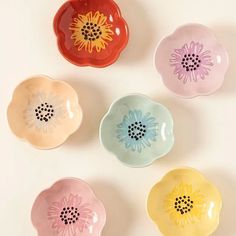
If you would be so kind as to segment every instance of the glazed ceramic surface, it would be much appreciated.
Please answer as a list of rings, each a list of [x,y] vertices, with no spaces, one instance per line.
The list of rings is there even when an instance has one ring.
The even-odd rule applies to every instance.
[[[106,149],[111,152],[123,163],[132,167],[142,167],[151,164],[152,162],[168,153],[171,149],[174,143],[173,128],[173,120],[169,111],[163,106],[142,95],[129,95],[118,100],[112,104],[108,112],[103,119],[100,126],[100,138],[101,142]]]
[[[189,24],[179,28],[171,35],[162,40],[157,49],[155,56],[155,64],[157,69],[161,75],[164,83],[168,89],[180,96],[188,98],[200,95],[205,95],[213,93],[222,86],[227,69],[229,65],[228,54],[224,47],[219,43],[210,29],[202,25],[196,24]]]
[[[105,67],[115,62],[118,58],[122,50],[126,47],[128,40],[128,27],[124,19],[122,18],[120,10],[113,0],[69,0],[59,10],[54,19],[54,29],[57,37],[59,49],[61,53],[67,60],[76,65],[81,66]]]
[[[165,175],[162,180],[153,187],[148,198],[148,212],[151,218],[157,225],[160,231],[162,232],[164,236],[171,236],[175,235],[182,236],[209,236],[215,231],[219,223],[219,217],[222,205],[221,195],[220,194],[216,187],[206,180],[204,176],[196,170],[188,168],[174,170]]]
[[[87,183],[81,180],[73,178],[67,178],[69,179],[64,179],[57,182],[51,187],[41,193],[36,199],[32,208],[31,216],[32,222],[38,232],[38,236],[100,236],[106,220],[106,214],[105,209],[102,203],[95,195]]]
[[[22,83],[17,86],[13,94],[12,100],[8,108],[7,114],[9,126],[16,136],[27,141],[37,148],[44,149],[49,149],[58,146],[64,142],[68,137],[70,135],[78,129],[82,120],[82,111],[79,105],[77,93],[75,91],[71,86],[64,82],[56,80],[53,80],[45,76],[36,76],[22,82]]]

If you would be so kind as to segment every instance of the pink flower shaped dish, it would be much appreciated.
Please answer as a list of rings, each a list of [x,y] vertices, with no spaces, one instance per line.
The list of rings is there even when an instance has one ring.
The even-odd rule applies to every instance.
[[[49,149],[57,147],[66,141],[68,137],[78,129],[82,121],[82,110],[78,101],[78,96],[75,90],[68,84],[62,81],[52,79],[46,76],[40,76],[35,76],[20,83],[16,88],[13,94],[12,100],[8,107],[7,116],[9,125],[13,133],[19,138],[27,141],[35,147],[41,149]]]
[[[223,83],[225,75],[229,66],[228,54],[225,48],[219,43],[211,30],[205,26],[198,24],[188,24],[179,28],[171,35],[163,39],[160,43],[156,51],[155,58],[155,65],[158,71],[161,75],[164,83],[166,87],[177,95],[187,98],[190,98],[201,95],[207,95],[213,93],[221,87]]]
[[[106,214],[105,209],[101,201],[96,196],[88,184],[81,180],[74,178],[68,178],[57,181],[52,187],[40,193],[33,205],[31,215],[31,219],[34,226],[38,232],[38,236],[100,236],[106,221]]]

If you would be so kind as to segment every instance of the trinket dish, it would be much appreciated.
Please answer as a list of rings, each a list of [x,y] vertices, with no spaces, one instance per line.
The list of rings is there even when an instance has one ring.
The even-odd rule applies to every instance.
[[[188,24],[179,28],[171,35],[161,41],[156,51],[155,58],[155,65],[161,76],[166,87],[177,95],[182,97],[189,98],[201,95],[207,95],[212,93],[219,89],[222,86],[229,64],[228,54],[225,48],[219,43],[211,30],[205,26],[198,24]]]
[[[209,236],[215,231],[219,223],[220,212],[222,205],[221,195],[215,186],[209,182],[202,174],[195,170],[190,168],[182,168],[180,169],[175,169],[164,176],[161,181],[156,184],[152,189],[148,197],[147,207],[150,218],[154,221],[163,235],[168,236],[178,235],[179,236]]]
[[[173,120],[169,111],[162,105],[151,100],[147,97],[143,95],[128,95],[114,102],[111,106],[108,112],[101,121],[100,130],[100,138],[101,142],[106,149],[111,152],[123,163],[131,167],[143,167],[149,165],[157,159],[167,154],[171,149],[174,143],[173,126]]]
[[[127,45],[129,36],[127,23],[125,21],[122,17],[118,5],[112,0],[71,0],[64,3],[57,13],[54,19],[54,30],[57,37],[58,46],[61,53],[68,61],[76,65],[81,66],[105,67],[114,63],[118,58],[121,52]]]
[[[62,81],[52,79],[48,77],[39,75],[41,76],[35,76],[20,83],[16,88],[13,95],[12,100],[8,108],[7,114],[9,126],[15,135],[20,138],[26,140],[35,147],[41,149],[49,149],[54,148],[62,144],[73,133],[79,128],[82,120],[82,111],[80,106],[79,106],[77,93],[75,91],[70,85]]]
[[[100,236],[106,221],[106,214],[105,209],[102,203],[95,195],[87,183],[81,180],[74,178],[66,178],[68,179],[63,179],[57,182],[51,187],[40,193],[33,205],[31,215],[32,223],[38,232],[38,236]]]

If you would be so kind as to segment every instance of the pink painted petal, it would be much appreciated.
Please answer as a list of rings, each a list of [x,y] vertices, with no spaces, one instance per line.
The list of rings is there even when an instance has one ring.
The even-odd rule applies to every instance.
[[[182,57],[183,56],[185,52],[184,53],[184,49],[176,49],[173,51],[177,52],[175,53],[179,55]]]
[[[67,206],[67,201],[66,197],[63,197],[61,201],[62,206]]]
[[[82,197],[80,197],[77,195],[74,200],[75,200],[74,203],[75,206],[79,206],[80,205],[82,201]]]
[[[182,73],[178,73],[178,79],[181,80],[184,78],[184,74]]]
[[[176,94],[188,98],[200,95],[205,95],[213,92],[220,88],[224,80],[225,75],[229,65],[228,54],[224,47],[219,43],[217,41],[213,33],[205,26],[197,24],[189,24],[179,28],[171,35],[162,40],[159,44],[159,46],[156,51],[155,60],[155,64],[157,69],[161,75],[164,83],[167,87]],[[183,56],[188,54],[192,56],[188,59]],[[188,67],[190,71],[186,71]]]
[[[181,63],[182,59],[183,58],[179,55],[177,54],[173,54],[171,55],[172,57],[170,60],[171,63],[175,63],[176,62]]]
[[[187,44],[184,44],[183,49],[183,53],[184,51],[183,55],[188,54],[189,54],[189,48]]]
[[[201,54],[201,53],[203,50],[203,44],[197,43],[196,44],[196,54],[199,54],[197,55]]]
[[[184,73],[184,71],[180,65],[176,65],[174,72],[174,74],[175,74],[182,73],[180,74]]]
[[[37,198],[32,209],[32,222],[38,232],[38,236],[77,236],[89,234],[91,236],[100,236],[105,223],[105,210],[101,202],[96,197],[88,185],[81,180],[73,179],[66,179],[56,182],[52,187],[47,190],[42,192]],[[70,221],[71,219],[71,224],[66,225],[62,220],[60,216],[63,208],[69,208],[71,210],[65,210],[63,215]],[[79,209],[77,211],[79,214],[77,218],[72,216],[70,211],[76,211],[75,207]],[[93,216],[96,216],[96,220],[93,220]],[[91,232],[87,230],[91,228]]]
[[[183,79],[183,83],[186,84],[188,80],[188,76],[186,75],[184,75]]]
[[[190,46],[189,50],[190,54],[193,54],[194,53],[195,55],[196,51],[196,45],[193,40],[190,44]]]

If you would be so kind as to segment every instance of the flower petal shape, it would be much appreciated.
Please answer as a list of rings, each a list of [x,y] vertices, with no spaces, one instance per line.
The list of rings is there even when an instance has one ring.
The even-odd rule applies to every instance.
[[[126,46],[128,42],[129,33],[127,24],[123,18],[122,18],[120,10],[117,4],[112,0],[70,0],[63,4],[62,6],[58,11],[54,19],[54,30],[57,37],[58,45],[60,52],[67,60],[76,65],[83,66],[105,67],[114,63],[118,58],[121,52]]]
[[[143,95],[128,95],[114,102],[111,106],[107,114],[106,114],[101,122],[100,129],[100,141],[106,149],[116,155],[117,158],[123,163],[131,167],[143,167],[149,165],[157,159],[167,154],[171,149],[174,143],[173,126],[173,120],[171,114],[163,105],[156,103]]]
[[[179,236],[209,236],[215,231],[219,223],[219,217],[222,205],[221,195],[215,186],[210,183],[202,174],[195,170],[190,168],[183,168],[181,169],[176,169],[166,174],[161,181],[156,184],[152,189],[148,197],[147,207],[149,215],[156,224],[163,235],[168,236],[178,235]]]
[[[20,83],[16,88],[13,94],[12,100],[9,104],[7,114],[9,126],[14,134],[18,137],[27,141],[35,147],[41,149],[49,149],[54,148],[62,144],[73,133],[78,129],[82,121],[82,111],[79,105],[77,93],[75,91],[70,85],[62,81],[54,80],[46,76],[40,76],[35,76]]]
[[[227,51],[217,40],[215,36],[210,29],[205,26],[198,24],[188,24],[179,28],[171,35],[163,39],[160,43],[156,51],[155,58],[155,65],[162,78],[163,82],[167,88],[177,95],[187,98],[190,98],[201,95],[207,95],[212,93],[219,89],[223,85],[224,78],[229,66],[229,60]]]
[[[97,198],[88,184],[81,180],[74,178],[68,178],[57,181],[52,187],[40,193],[33,205],[31,215],[32,223],[38,232],[38,236],[100,236],[106,220],[106,214],[105,209],[101,201]]]

